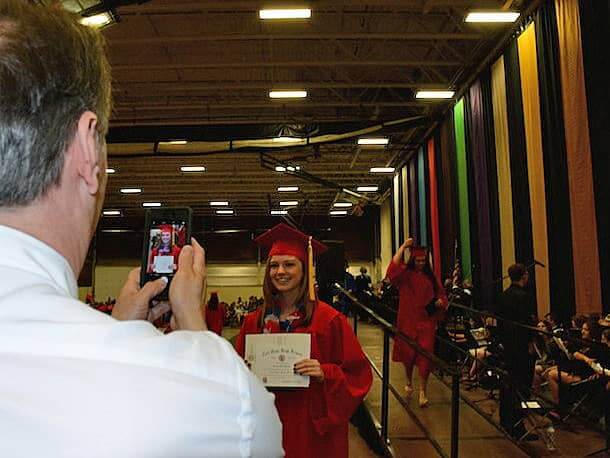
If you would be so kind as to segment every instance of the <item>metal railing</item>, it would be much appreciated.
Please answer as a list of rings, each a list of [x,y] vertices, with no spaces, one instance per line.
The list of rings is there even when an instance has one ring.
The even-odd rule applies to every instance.
[[[381,371],[371,359],[367,357],[373,370],[381,380],[381,396],[380,441],[387,456],[394,456],[388,434],[389,398],[390,391],[391,393],[421,430],[426,438],[441,456],[445,458],[457,458],[459,454],[459,431],[460,373],[440,358],[424,349],[415,341],[403,333],[369,307],[363,304],[350,292],[346,290],[339,284],[335,284],[336,289],[350,299],[354,305],[374,319],[383,332],[383,346],[382,367]],[[451,376],[451,420],[450,453],[448,454],[423,423],[417,417],[395,387],[390,382],[390,337],[401,340],[413,348],[415,352],[428,360],[435,366]],[[357,335],[358,328],[357,321],[357,314],[354,314],[354,331]]]

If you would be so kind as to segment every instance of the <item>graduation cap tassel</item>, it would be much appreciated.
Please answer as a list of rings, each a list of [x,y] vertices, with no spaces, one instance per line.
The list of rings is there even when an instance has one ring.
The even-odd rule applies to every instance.
[[[308,240],[307,255],[308,253],[308,279],[309,299],[314,302],[316,298],[315,293],[315,275],[313,259],[312,237],[310,236]]]

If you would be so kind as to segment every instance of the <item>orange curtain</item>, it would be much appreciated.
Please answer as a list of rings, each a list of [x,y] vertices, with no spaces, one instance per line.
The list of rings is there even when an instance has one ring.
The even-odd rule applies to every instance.
[[[518,39],[518,47],[526,144],[527,164],[531,214],[533,250],[534,258],[549,267],[548,251],[547,220],[542,139],[540,101],[536,43],[535,24],[531,23]],[[536,291],[538,316],[542,317],[550,312],[550,297],[549,272],[547,268],[536,265]]]
[[[594,196],[591,153],[581,37],[579,4],[577,0],[555,0],[557,20],[564,119],[566,143],[572,231],[576,309],[577,313],[601,312],[602,308],[597,231]]]

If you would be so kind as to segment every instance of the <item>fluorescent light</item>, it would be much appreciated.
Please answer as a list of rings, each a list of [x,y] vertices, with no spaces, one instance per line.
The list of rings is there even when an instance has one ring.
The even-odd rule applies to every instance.
[[[347,215],[347,211],[345,210],[333,210],[328,213],[332,216],[345,216]]]
[[[333,205],[333,207],[340,208],[348,208],[353,206],[354,205],[350,202],[335,202]]]
[[[143,205],[141,206],[146,207],[160,207],[163,205],[159,202],[145,202],[141,204]]]
[[[294,166],[287,166],[287,170],[293,172],[296,170]]]
[[[371,168],[370,169],[370,173],[392,173],[396,170],[395,169],[394,167],[373,167]]]
[[[264,20],[283,19],[307,19],[311,17],[311,9],[302,8],[304,9],[267,9],[259,10],[259,18]]]
[[[303,141],[305,139],[294,137],[276,137],[272,139],[273,144],[274,143],[299,143]]]
[[[103,213],[104,216],[121,216],[122,214],[123,213],[119,210],[104,210]]]
[[[288,213],[288,211],[286,210],[271,210],[270,213],[272,215],[287,215]]]
[[[160,140],[159,145],[185,145],[189,142],[186,140],[172,140],[170,141],[161,141]]]
[[[299,187],[297,186],[281,186],[277,187],[277,189],[278,192],[295,192],[299,191]]]
[[[196,172],[204,172],[206,171],[206,167],[202,166],[181,166],[180,169],[183,172],[189,173]]]
[[[116,173],[116,169],[112,168],[106,168],[106,173],[108,174],[112,174]]]
[[[359,186],[358,188],[357,186],[357,191],[364,192],[377,192],[378,190],[378,186]]]
[[[282,206],[296,206],[298,205],[298,201],[280,201],[279,205]]]
[[[276,91],[269,91],[269,97],[273,99],[283,99],[302,98],[306,98],[308,93],[304,90],[278,90]]]
[[[416,92],[416,99],[449,99],[453,97],[456,91],[446,90],[421,90]]]
[[[286,171],[286,167],[280,166],[276,166],[275,169],[275,171],[280,172],[284,172]]]
[[[516,12],[506,11],[497,11],[495,12],[491,11],[485,12],[479,11],[481,12],[470,12],[467,16],[465,20],[466,22],[487,23],[511,23],[516,21],[519,17],[520,13]]]
[[[121,188],[120,191],[121,193],[126,194],[134,194],[141,193],[143,189],[139,188]]]
[[[108,233],[129,233],[134,231],[130,229],[129,229],[102,229],[101,232]]]
[[[228,206],[229,204],[229,202],[227,201],[211,201],[210,204],[210,206]]]
[[[108,13],[106,12],[95,15],[81,18],[80,20],[81,24],[91,27],[96,28],[100,28],[105,26],[113,22],[113,17]]]
[[[359,138],[357,142],[358,145],[386,145],[390,142],[388,138]]]
[[[216,214],[221,215],[232,215],[234,214],[234,210],[228,209],[226,210],[216,210]]]

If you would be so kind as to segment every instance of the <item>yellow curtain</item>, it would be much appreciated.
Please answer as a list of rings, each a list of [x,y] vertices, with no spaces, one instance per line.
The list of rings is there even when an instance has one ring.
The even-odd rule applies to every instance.
[[[580,313],[601,312],[602,308],[598,245],[593,183],[592,166],[583,60],[581,41],[579,4],[577,0],[555,0],[558,31],[560,66],[567,158],[572,232],[576,309]]]
[[[511,177],[510,170],[509,137],[507,117],[506,90],[504,58],[500,57],[492,67],[492,99],[495,141],[498,187],[501,248],[502,272],[506,274],[508,267],[515,262],[515,253],[514,232]],[[505,288],[511,282],[507,279],[504,283]]]
[[[535,26],[533,22],[518,38],[518,46],[525,132],[527,156],[527,162],[532,228],[533,250],[535,259],[548,266],[548,246],[544,168],[541,125],[536,42]],[[536,291],[538,315],[542,317],[550,311],[550,298],[549,275],[548,269],[536,265]]]

